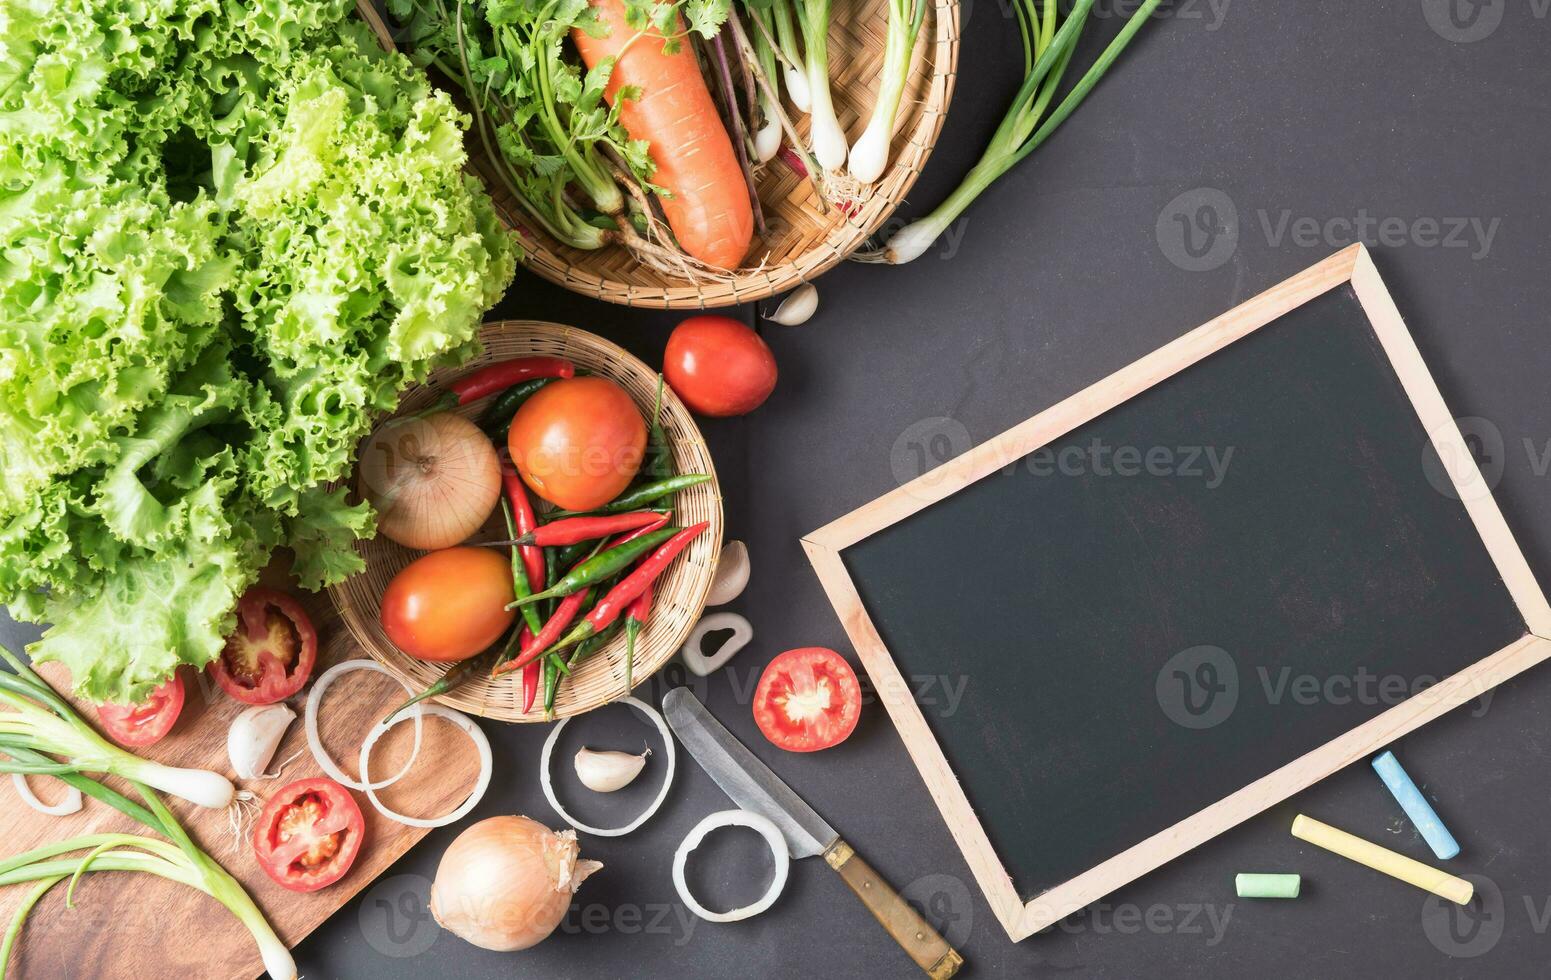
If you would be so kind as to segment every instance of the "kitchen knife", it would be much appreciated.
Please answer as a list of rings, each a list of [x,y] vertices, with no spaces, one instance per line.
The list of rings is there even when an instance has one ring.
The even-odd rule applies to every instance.
[[[720,724],[686,687],[671,689],[662,700],[665,717],[674,734],[718,786],[741,808],[769,818],[781,831],[794,858],[822,855],[895,940],[932,979],[944,980],[957,974],[963,958],[844,841],[832,827]]]

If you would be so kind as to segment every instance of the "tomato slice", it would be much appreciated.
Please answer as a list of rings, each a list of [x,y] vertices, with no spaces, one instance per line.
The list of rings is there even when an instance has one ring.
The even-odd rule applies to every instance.
[[[238,627],[228,639],[219,657],[210,664],[208,670],[217,683],[233,698],[248,704],[261,705],[275,703],[296,693],[306,684],[315,666],[317,653],[317,633],[307,613],[293,597],[267,588],[255,587],[243,596],[237,607]]]
[[[185,689],[181,674],[175,673],[173,677],[156,688],[144,702],[129,705],[105,703],[96,706],[96,711],[103,728],[114,741],[125,747],[144,747],[155,743],[167,735],[177,720],[185,701]]]
[[[765,669],[756,688],[753,706],[754,718],[761,732],[776,746],[794,752],[816,751],[834,746],[849,737],[858,722],[861,705],[860,685],[853,669],[841,655],[831,649],[814,647],[789,650],[777,656]]]
[[[312,892],[338,881],[349,870],[362,846],[365,822],[357,802],[345,787],[327,777],[313,777],[294,782],[273,793],[258,822],[254,842],[256,859],[265,872],[280,885],[294,892]]]

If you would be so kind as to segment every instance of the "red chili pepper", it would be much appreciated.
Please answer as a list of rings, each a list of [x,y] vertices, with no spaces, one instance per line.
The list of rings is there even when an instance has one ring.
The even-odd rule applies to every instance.
[[[516,540],[521,544],[544,547],[570,545],[628,531],[632,531],[648,525],[662,526],[666,522],[663,514],[653,511],[643,511],[632,513],[591,517],[575,517],[562,519],[523,531],[519,517],[519,536]]]
[[[575,366],[565,359],[550,357],[529,357],[496,362],[457,379],[449,387],[458,397],[458,405],[466,404],[484,396],[496,393],[523,381],[541,377],[573,378],[575,373]]]
[[[538,690],[542,666],[542,661],[535,659],[524,667],[522,678],[524,689],[524,713],[530,712],[535,701]]]
[[[657,519],[631,531],[620,535],[608,543],[607,547],[614,547],[665,527],[672,518],[674,512],[670,511],[658,512]]]
[[[499,666],[493,671],[492,676],[527,666],[531,662],[535,662],[548,649],[575,618],[592,590],[587,588],[564,597],[556,607],[555,611],[545,623],[539,633],[531,637],[520,648],[519,654],[512,660]]]
[[[556,644],[556,648],[568,646],[581,641],[607,627],[632,603],[641,595],[691,541],[706,529],[708,522],[702,522],[679,531],[661,545],[609,591],[593,608],[591,612]]]
[[[514,514],[515,525],[519,537],[533,533],[537,526],[537,519],[521,477],[513,470],[503,470],[503,483]],[[542,591],[546,585],[545,561],[541,547],[529,544],[521,546],[521,556],[527,575],[529,585],[533,592]]]

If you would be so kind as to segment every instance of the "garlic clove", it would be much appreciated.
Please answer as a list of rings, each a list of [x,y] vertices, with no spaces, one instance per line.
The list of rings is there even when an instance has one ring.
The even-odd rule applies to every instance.
[[[792,326],[803,324],[813,316],[818,306],[818,294],[815,286],[811,283],[803,283],[785,297],[773,312],[766,315],[765,319],[781,325]]]
[[[587,788],[600,793],[614,792],[628,785],[640,774],[650,753],[650,748],[637,755],[616,751],[595,751],[584,747],[575,755],[574,764],[578,778]]]
[[[296,714],[286,703],[279,703],[250,707],[239,714],[233,721],[228,733],[227,745],[229,758],[235,773],[239,779],[253,779],[262,778],[285,733]]]
[[[735,540],[726,544],[721,551],[706,604],[710,606],[723,605],[736,599],[746,588],[750,575],[750,561],[746,545],[741,541]]]
[[[722,612],[704,617],[693,629],[680,650],[680,657],[687,669],[698,676],[704,677],[724,666],[731,658],[753,640],[752,626],[746,618],[736,613]],[[713,632],[730,629],[734,634],[710,657],[705,654],[702,646],[705,636]]]

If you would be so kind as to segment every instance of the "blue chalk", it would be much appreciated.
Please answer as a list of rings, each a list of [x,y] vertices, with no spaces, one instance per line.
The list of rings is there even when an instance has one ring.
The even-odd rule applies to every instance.
[[[1446,860],[1457,856],[1460,849],[1455,839],[1442,822],[1434,810],[1391,752],[1387,751],[1372,760],[1373,767],[1438,858]]]

